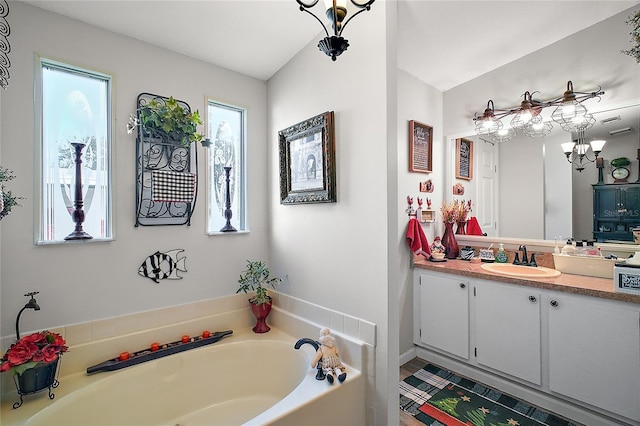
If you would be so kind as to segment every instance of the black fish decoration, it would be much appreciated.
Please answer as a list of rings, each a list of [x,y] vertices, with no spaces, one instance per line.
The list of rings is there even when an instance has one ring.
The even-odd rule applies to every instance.
[[[187,272],[185,262],[186,264],[186,257],[178,258],[178,254],[185,250],[177,249],[164,253],[157,251],[153,254],[147,257],[138,270],[139,275],[146,277],[152,280],[156,283],[163,279],[181,279],[184,278],[178,275],[178,271]]]

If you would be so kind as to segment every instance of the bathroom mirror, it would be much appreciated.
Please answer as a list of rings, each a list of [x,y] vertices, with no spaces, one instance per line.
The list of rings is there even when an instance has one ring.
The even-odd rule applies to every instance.
[[[570,236],[579,239],[593,239],[593,192],[592,185],[598,183],[599,177],[595,162],[584,162],[584,171],[578,172],[575,164],[569,164],[560,144],[577,139],[577,134],[564,131],[558,124],[554,123],[550,134],[543,138],[534,138],[519,136],[507,142],[495,143],[485,136],[471,135],[466,138],[474,141],[477,178],[470,182],[464,182],[465,194],[459,198],[472,199],[474,204],[472,215],[477,216],[483,231],[492,237],[505,237],[544,240],[565,239]],[[597,122],[585,132],[585,143],[599,139],[607,140],[599,156],[605,161],[602,171],[603,183],[614,183],[610,161],[620,157],[627,157],[630,161],[628,183],[639,181],[638,155],[640,148],[640,98],[615,105],[604,105],[588,106]],[[460,182],[449,172],[453,184]],[[590,149],[587,155],[591,160],[595,157]],[[455,146],[455,139],[451,139],[448,146]]]

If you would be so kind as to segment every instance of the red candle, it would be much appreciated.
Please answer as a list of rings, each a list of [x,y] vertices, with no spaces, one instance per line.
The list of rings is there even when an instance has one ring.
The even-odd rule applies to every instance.
[[[157,342],[153,342],[155,343],[152,343],[150,348],[152,352],[153,351],[157,351],[159,348],[159,343]]]
[[[129,352],[121,352],[119,356],[119,360],[122,361],[129,359],[130,355]]]
[[[204,332],[203,330],[202,336],[203,338],[207,338],[211,336],[211,335],[210,331],[206,330]]]
[[[183,335],[182,338],[182,343],[188,343],[190,339],[191,338],[187,335]]]

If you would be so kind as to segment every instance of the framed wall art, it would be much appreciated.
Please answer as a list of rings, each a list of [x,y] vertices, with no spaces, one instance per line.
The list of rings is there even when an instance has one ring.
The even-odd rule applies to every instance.
[[[456,178],[460,179],[471,180],[473,177],[473,141],[462,138],[456,139]]]
[[[336,177],[335,154],[334,111],[329,111],[296,124],[279,132],[280,191],[281,204],[329,203],[336,202]]]
[[[414,120],[409,120],[409,171],[412,172],[431,173],[432,169],[432,163],[433,129],[432,127],[418,122]]]

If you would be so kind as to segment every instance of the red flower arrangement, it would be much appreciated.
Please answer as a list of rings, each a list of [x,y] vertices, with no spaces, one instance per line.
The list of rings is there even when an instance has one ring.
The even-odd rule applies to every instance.
[[[66,341],[59,334],[46,330],[41,332],[32,334],[24,337],[11,345],[1,360],[0,368],[0,372],[11,371],[15,374],[21,374],[25,371],[38,365],[55,361],[62,353],[67,351]]]

